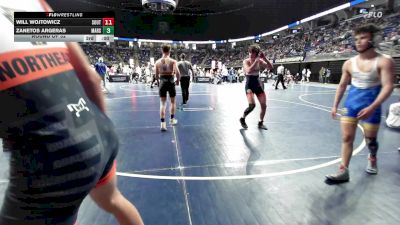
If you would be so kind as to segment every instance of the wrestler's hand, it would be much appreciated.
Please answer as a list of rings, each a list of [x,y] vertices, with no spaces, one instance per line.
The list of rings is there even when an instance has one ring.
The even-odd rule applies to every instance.
[[[179,80],[178,80],[175,82],[176,86],[179,86]]]
[[[362,120],[365,119],[369,118],[373,113],[375,109],[373,107],[369,106],[363,109],[357,114],[357,118]]]
[[[337,119],[337,108],[336,107],[332,107],[331,111],[331,115],[332,119]]]

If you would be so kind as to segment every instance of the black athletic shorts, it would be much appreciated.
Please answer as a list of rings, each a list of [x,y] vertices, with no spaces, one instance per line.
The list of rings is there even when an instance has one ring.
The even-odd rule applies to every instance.
[[[264,86],[262,82],[260,81],[259,76],[253,75],[246,75],[246,80],[245,89],[246,93],[249,93],[250,91],[255,94],[257,95],[263,93],[264,93]]]
[[[170,97],[175,97],[176,95],[175,84],[173,75],[161,75],[160,77],[159,96],[162,97],[167,97],[167,92],[168,92]]]

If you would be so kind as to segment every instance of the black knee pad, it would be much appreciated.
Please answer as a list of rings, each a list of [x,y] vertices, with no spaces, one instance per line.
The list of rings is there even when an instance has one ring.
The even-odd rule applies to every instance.
[[[367,143],[367,146],[371,154],[371,155],[375,156],[378,150],[379,146],[378,142],[377,142],[376,138],[365,138]]]
[[[253,111],[256,105],[254,104],[249,104],[249,107],[245,110],[244,114],[247,116],[249,113]]]

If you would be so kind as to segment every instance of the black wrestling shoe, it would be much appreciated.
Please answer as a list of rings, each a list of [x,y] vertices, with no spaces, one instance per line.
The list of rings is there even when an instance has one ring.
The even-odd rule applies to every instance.
[[[263,123],[263,121],[259,121],[258,124],[258,128],[261,129],[268,130],[268,129]]]
[[[241,126],[245,129],[249,128],[248,127],[245,121],[245,118],[240,118],[240,122]]]

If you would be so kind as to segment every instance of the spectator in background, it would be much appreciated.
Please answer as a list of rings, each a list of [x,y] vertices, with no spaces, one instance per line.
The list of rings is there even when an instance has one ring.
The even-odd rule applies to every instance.
[[[321,67],[321,68],[319,72],[319,82],[321,83],[325,83],[325,74],[326,70],[325,67]]]
[[[308,68],[306,71],[306,76],[307,82],[310,82],[311,72],[312,71]]]
[[[301,83],[305,82],[307,73],[307,69],[305,68],[304,67],[302,71],[301,74],[302,72]]]
[[[400,35],[400,31],[397,31],[397,33],[394,33],[396,34],[392,36],[390,40],[392,41],[393,45],[398,45],[399,43]]]
[[[103,91],[108,91],[106,87],[105,77],[107,72],[107,66],[104,64],[103,59],[101,56],[98,60],[98,61],[95,65],[95,69],[96,71],[100,76],[102,80],[103,88],[102,86]]]
[[[229,82],[232,83],[235,79],[235,71],[233,67],[232,66],[229,70],[228,75],[229,73]]]
[[[285,78],[288,86],[290,83],[290,81],[294,81],[294,78],[289,69],[286,69],[286,74]]]
[[[326,83],[330,83],[331,72],[332,71],[328,68],[327,67],[325,73]]]
[[[148,70],[150,71],[150,75],[152,78],[151,84],[150,86],[152,89],[155,82],[158,87],[159,85],[159,78],[158,80],[156,76],[154,72],[153,74],[151,70],[152,66],[149,62]],[[147,72],[147,69],[146,70]]]

